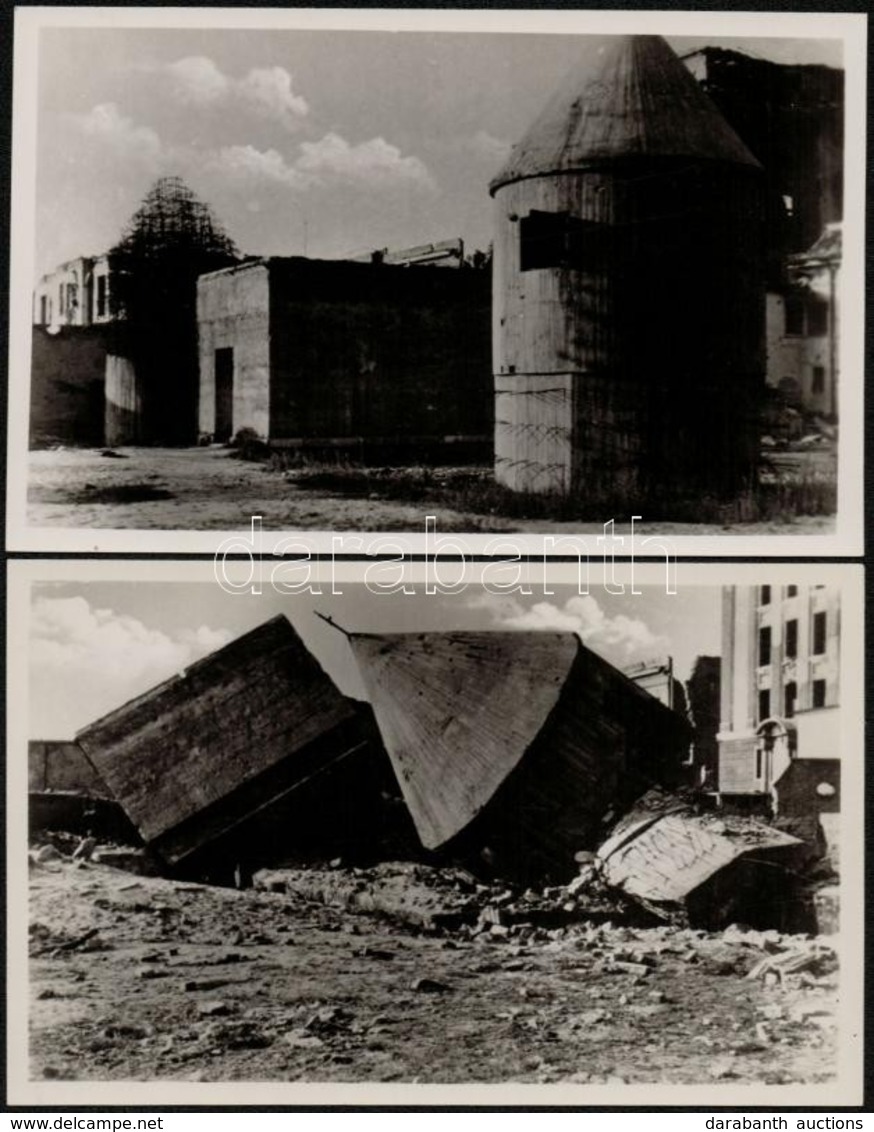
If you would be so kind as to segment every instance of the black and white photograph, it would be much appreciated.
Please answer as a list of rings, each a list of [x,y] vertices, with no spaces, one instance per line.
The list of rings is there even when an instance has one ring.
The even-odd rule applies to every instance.
[[[301,531],[314,545],[340,532],[396,532],[420,546],[426,516],[480,550],[487,538],[599,532],[610,519],[677,539],[678,550],[776,555],[855,553],[862,545],[862,330],[866,17],[860,15],[631,12],[289,12],[62,8],[17,11],[8,521],[10,544],[25,549],[180,550],[212,551],[227,533],[249,530],[255,515],[270,538]]]
[[[862,976],[862,569],[854,566],[681,564],[673,581],[652,565],[584,579],[566,565],[527,578],[472,568],[436,583],[413,565],[252,578],[240,564],[72,560],[12,563],[10,585],[10,877],[10,1093],[20,1103],[129,1103],[439,1103],[457,1086],[489,1086],[487,1103],[844,1105],[860,1103]]]

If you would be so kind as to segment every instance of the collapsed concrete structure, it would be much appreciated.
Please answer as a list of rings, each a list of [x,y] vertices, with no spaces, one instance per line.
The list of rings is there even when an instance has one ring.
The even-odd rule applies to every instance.
[[[111,828],[125,844],[145,843],[149,868],[223,882],[243,883],[258,870],[321,866],[333,859],[366,868],[394,861],[463,867],[469,879],[578,892],[578,909],[608,909],[633,902],[650,915],[708,926],[733,918],[775,927],[793,922],[773,892],[791,906],[798,860],[813,853],[798,837],[755,821],[701,815],[675,791],[693,734],[687,721],[568,634],[528,632],[345,634],[371,702],[366,704],[341,694],[284,616],[262,625],[77,733],[76,743],[32,745],[30,756],[31,814],[36,824],[90,834]]]
[[[507,877],[563,880],[574,874],[574,852],[595,845],[610,815],[620,811],[653,782],[671,783],[692,737],[685,721],[586,647],[574,635],[539,632],[443,633],[351,636],[351,644],[387,750],[423,846],[433,850],[445,848],[484,860],[493,871]]]
[[[256,861],[309,845],[314,835],[321,847],[343,846],[365,824],[371,837],[383,814],[377,803],[389,777],[380,771],[382,753],[366,707],[340,693],[284,617],[278,617],[198,662],[185,671],[78,732],[77,741],[151,849],[170,866],[196,866],[201,849],[221,859]]]

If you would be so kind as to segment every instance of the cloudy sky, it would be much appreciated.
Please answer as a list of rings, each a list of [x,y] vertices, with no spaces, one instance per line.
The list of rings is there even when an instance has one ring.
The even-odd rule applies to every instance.
[[[461,235],[470,249],[487,246],[490,236],[489,181],[579,52],[579,37],[555,35],[89,28],[43,28],[39,39],[35,269],[38,276],[74,256],[108,250],[157,175],[178,172],[213,208],[243,252],[335,257],[383,246],[398,247]],[[756,39],[706,40],[774,60],[841,64],[839,40]],[[669,42],[680,53],[702,46],[705,40],[674,37]]]
[[[642,595],[612,596],[593,582],[590,595],[580,595],[574,587],[554,585],[552,595],[533,585],[531,595],[496,596],[472,585],[454,595],[370,593],[362,584],[340,584],[341,595],[281,596],[266,583],[261,595],[226,594],[216,584],[155,582],[44,583],[33,586],[29,662],[30,737],[48,739],[70,738],[75,731],[278,613],[286,614],[315,655],[345,693],[366,699],[346,638],[315,616],[315,609],[330,616],[347,630],[378,632],[464,629],[471,630],[519,629],[575,631],[587,645],[618,666],[672,654],[677,675],[685,681],[697,654],[719,655],[720,588],[688,585],[676,596],[654,586],[640,586]]]

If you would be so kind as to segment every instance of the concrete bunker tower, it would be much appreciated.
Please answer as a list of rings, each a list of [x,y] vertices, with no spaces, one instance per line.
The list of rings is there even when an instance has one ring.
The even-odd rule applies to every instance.
[[[593,37],[580,60],[489,185],[495,208],[494,340],[496,476],[512,490],[600,498],[632,506],[708,495],[731,496],[753,480],[757,453],[757,409],[765,371],[764,332],[763,202],[761,167],[664,40],[654,36]]]

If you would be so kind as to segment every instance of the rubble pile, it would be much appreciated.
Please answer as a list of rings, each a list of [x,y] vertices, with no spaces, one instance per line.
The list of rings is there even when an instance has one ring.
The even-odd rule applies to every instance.
[[[164,878],[137,876],[56,851],[34,861],[31,871],[32,1064],[34,1077],[110,1079],[472,1081],[752,1081],[805,1083],[827,1078],[836,1034],[837,952],[820,940],[733,925],[722,932],[580,919],[552,927],[537,922],[533,909],[560,909],[567,890],[528,895],[476,882],[462,870],[390,864],[366,878],[340,864],[315,871],[308,894],[302,886],[304,870],[287,870],[284,892],[260,888],[241,891]],[[362,882],[398,894],[403,879],[435,913],[469,902],[459,926],[428,927],[399,910],[349,908],[339,896]],[[512,920],[514,906],[529,919],[495,924],[494,908]],[[313,896],[333,876],[328,903]]]

